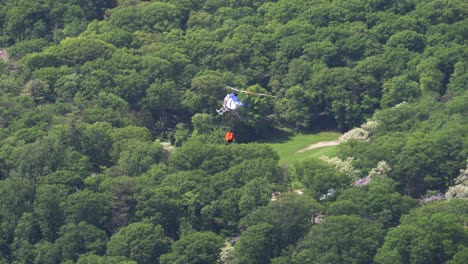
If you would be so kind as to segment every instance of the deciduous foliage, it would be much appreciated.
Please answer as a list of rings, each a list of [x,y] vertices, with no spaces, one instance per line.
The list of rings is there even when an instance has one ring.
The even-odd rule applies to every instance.
[[[106,195],[102,193],[97,193],[92,191],[88,189],[84,189],[77,192],[68,196],[66,200],[63,204],[63,208],[67,222],[75,223],[79,223],[83,221],[98,227],[104,229],[107,222],[109,218],[110,212],[109,207],[109,203],[108,199]]]
[[[96,254],[104,254],[107,238],[104,231],[99,229],[92,225],[85,222],[81,222],[77,224],[73,223],[67,224],[61,227],[59,233],[59,237],[56,241],[54,246],[56,246],[59,252],[62,261],[70,260],[75,261],[78,259],[79,255],[88,252]]]
[[[428,97],[413,105],[405,103],[392,108],[378,112],[375,117],[380,123],[377,127],[371,142],[348,142],[342,146],[343,154],[354,152],[349,156],[354,156],[356,160],[355,164],[359,169],[363,169],[368,171],[380,161],[385,160],[392,169],[388,175],[400,184],[400,190],[407,194],[418,197],[422,195],[428,190],[445,190],[459,174],[459,170],[465,166],[467,140],[466,135],[466,121],[459,118],[464,112],[463,108],[452,109],[451,105],[457,104],[455,100],[446,104],[438,103],[433,99]]]
[[[166,253],[169,247],[170,240],[164,236],[164,231],[161,226],[154,226],[148,223],[134,223],[123,228],[110,239],[107,245],[107,254],[111,256],[123,256],[138,263],[157,263],[160,255]]]
[[[223,244],[223,239],[219,236],[211,232],[194,232],[183,237],[177,241],[172,246],[172,252],[162,255],[160,259],[160,264],[173,263],[185,263],[192,264],[215,263],[219,256],[221,248]]]
[[[375,258],[376,263],[418,263],[422,262],[431,263],[438,263],[450,260],[457,252],[461,246],[465,246],[468,242],[467,233],[459,221],[459,217],[455,214],[442,209],[432,210],[436,212],[427,213],[423,207],[411,213],[407,218],[403,218],[403,223],[399,226],[390,230],[385,238],[385,241]],[[432,207],[435,209],[432,205],[427,205],[428,209]],[[453,207],[448,203],[448,207]]]
[[[293,254],[293,263],[341,263],[345,262],[356,263],[372,262],[373,257],[383,240],[385,232],[381,225],[355,216],[330,216],[321,224],[313,227],[307,235],[298,244],[296,248],[297,252]]]
[[[325,197],[333,188],[333,192],[338,191],[351,183],[352,179],[344,174],[336,170],[334,166],[322,160],[316,159],[306,159],[298,162],[291,166],[291,175],[294,179],[298,179],[307,188],[307,192],[317,200]]]
[[[65,194],[67,190],[64,185],[46,184],[40,184],[36,190],[36,196],[34,206],[34,211],[37,217],[38,222],[42,233],[43,238],[48,241],[54,241],[57,237],[59,229],[65,222],[65,217],[63,209],[61,208],[61,204],[66,199]]]
[[[311,226],[311,219],[322,210],[321,205],[311,198],[306,196],[293,193],[286,193],[288,194],[281,195],[279,200],[271,202],[268,206],[261,207],[246,217],[240,223],[248,227],[261,223],[266,223],[273,226],[271,237],[272,241],[272,256],[276,257],[280,255],[284,249],[291,245],[293,245],[303,236],[307,233]],[[249,243],[247,240],[243,243]]]
[[[265,223],[260,223],[262,224],[255,225],[248,228],[243,232],[240,241],[236,245],[235,249],[235,253],[239,262],[244,263],[268,263],[272,253],[272,225]]]
[[[357,215],[363,218],[377,221],[386,226],[386,227],[398,225],[400,217],[405,211],[407,204],[406,198],[401,196],[395,189],[395,182],[389,179],[381,178],[383,179],[373,178],[369,184],[362,186],[357,186],[346,190],[337,198],[338,199],[327,208],[327,213],[331,215]]]
[[[157,263],[160,256],[163,263],[211,263],[236,260],[244,263],[383,262],[456,262],[464,259],[467,245],[464,230],[466,201],[460,198],[460,169],[466,169],[468,99],[467,94],[468,74],[466,42],[467,4],[460,0],[389,1],[369,0],[302,1],[296,0],[206,0],[202,1],[80,0],[0,0],[0,185],[0,263]],[[277,128],[296,131],[347,130],[361,126],[346,135],[347,140],[338,146],[338,157],[304,160],[283,170],[278,164],[279,156],[263,143],[243,144],[273,137]],[[236,143],[225,145],[223,138],[226,117],[215,114],[228,90],[225,85],[276,97],[263,97],[241,92],[238,98],[245,103],[233,120]],[[233,242],[227,258],[218,259],[223,242]],[[441,200],[444,192],[451,201],[427,204],[416,210],[419,201]],[[303,194],[290,194],[292,187],[303,186]],[[355,186],[351,183],[359,178],[368,185]],[[383,233],[389,232],[381,249]]]
[[[91,254],[82,254],[76,263],[81,264],[103,264],[107,263],[126,264],[137,264],[137,262],[130,260],[128,260],[128,258],[120,256],[102,256]]]

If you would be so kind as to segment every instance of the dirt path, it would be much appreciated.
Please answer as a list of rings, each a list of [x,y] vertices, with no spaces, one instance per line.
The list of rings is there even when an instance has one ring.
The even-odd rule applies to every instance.
[[[333,140],[335,141],[324,141],[309,145],[309,146],[305,148],[298,151],[296,152],[299,153],[300,153],[315,149],[323,147],[331,146],[335,146],[339,144],[339,141],[337,140]]]

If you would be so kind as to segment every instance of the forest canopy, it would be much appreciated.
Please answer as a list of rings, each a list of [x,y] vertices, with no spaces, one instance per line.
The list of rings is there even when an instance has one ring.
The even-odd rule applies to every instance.
[[[54,1],[6,0],[0,2],[0,263],[410,263],[463,263],[468,253],[468,118],[468,2],[461,0],[246,0],[238,1],[216,0],[103,1],[75,0]],[[344,133],[335,157],[310,158],[281,168],[278,154],[260,141],[271,138],[279,129],[300,132],[332,130]],[[223,143],[223,119],[215,112],[228,92],[227,86],[276,97],[238,96],[245,104],[235,122],[236,144]],[[292,191],[293,182],[302,189]]]

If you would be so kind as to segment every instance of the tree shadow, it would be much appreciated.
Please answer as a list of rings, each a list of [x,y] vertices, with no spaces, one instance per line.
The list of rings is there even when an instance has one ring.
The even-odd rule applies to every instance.
[[[264,143],[285,143],[292,140],[292,136],[293,137],[295,133],[291,131],[285,129],[277,128],[273,128],[270,133],[266,134],[264,139],[259,142]]]

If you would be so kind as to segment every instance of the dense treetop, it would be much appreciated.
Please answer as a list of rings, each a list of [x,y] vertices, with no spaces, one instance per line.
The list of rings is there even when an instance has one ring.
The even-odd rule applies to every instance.
[[[282,0],[274,1],[252,0],[177,0],[145,1],[135,0],[97,1],[77,0],[55,1],[6,0],[0,2],[0,263],[217,263],[397,263],[463,263],[468,253],[468,200],[468,89],[468,2],[461,0]],[[338,130],[345,133],[336,157],[304,160],[281,169],[278,156],[270,147],[256,142],[272,136],[271,131],[281,127],[296,131]],[[235,125],[237,144],[223,145],[223,119],[215,113],[227,91],[225,85],[273,95],[277,98],[239,95],[246,105]],[[303,195],[291,192],[291,181],[302,186]]]

